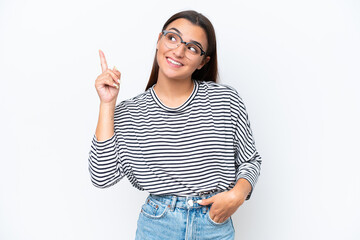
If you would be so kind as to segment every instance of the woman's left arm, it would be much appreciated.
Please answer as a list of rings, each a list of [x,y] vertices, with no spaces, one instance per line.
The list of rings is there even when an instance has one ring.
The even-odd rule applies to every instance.
[[[262,159],[255,147],[255,143],[250,125],[248,116],[244,102],[235,90],[231,103],[233,104],[233,120],[236,124],[235,125],[234,143],[235,149],[235,159],[236,185],[229,191],[220,193],[210,198],[202,200],[201,205],[207,205],[212,204],[209,213],[210,218],[219,223],[223,222],[233,214],[244,202],[246,200],[250,199],[254,187],[260,174]]]

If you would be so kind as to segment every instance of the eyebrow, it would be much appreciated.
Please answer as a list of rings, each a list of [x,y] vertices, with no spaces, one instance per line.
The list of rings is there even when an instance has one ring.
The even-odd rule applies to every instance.
[[[177,32],[178,34],[182,35],[182,34],[178,29],[174,28],[170,28],[169,30],[173,30]],[[200,46],[202,48],[204,47],[201,45],[202,44],[194,40],[190,40],[190,42],[193,42]]]

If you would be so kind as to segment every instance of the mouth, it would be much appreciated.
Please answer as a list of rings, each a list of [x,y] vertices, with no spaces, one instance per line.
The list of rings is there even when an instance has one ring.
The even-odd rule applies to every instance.
[[[169,57],[166,57],[167,62],[172,66],[177,67],[185,66],[180,62],[176,61],[173,59]]]

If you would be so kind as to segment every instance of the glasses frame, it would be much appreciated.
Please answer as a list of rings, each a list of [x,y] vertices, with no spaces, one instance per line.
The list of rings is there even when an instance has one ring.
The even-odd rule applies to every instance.
[[[180,39],[180,44],[176,47],[179,47],[181,43],[185,44],[186,46],[191,43],[192,44],[193,44],[199,47],[201,52],[200,56],[205,55],[206,55],[206,53],[199,44],[196,43],[191,41],[192,42],[187,42],[183,41],[182,37],[177,33],[172,31],[163,30],[162,32],[163,36],[165,36],[169,33],[171,33],[177,35]]]

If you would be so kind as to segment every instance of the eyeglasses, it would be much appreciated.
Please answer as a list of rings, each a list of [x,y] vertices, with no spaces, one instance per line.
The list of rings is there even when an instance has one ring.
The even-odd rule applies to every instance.
[[[174,32],[163,30],[162,33],[164,37],[164,42],[167,47],[171,49],[175,49],[176,48],[182,43],[186,44],[186,49],[185,53],[188,58],[194,57],[199,55],[201,56],[206,54],[206,53],[199,44],[200,43],[192,42],[184,42],[180,35]]]

